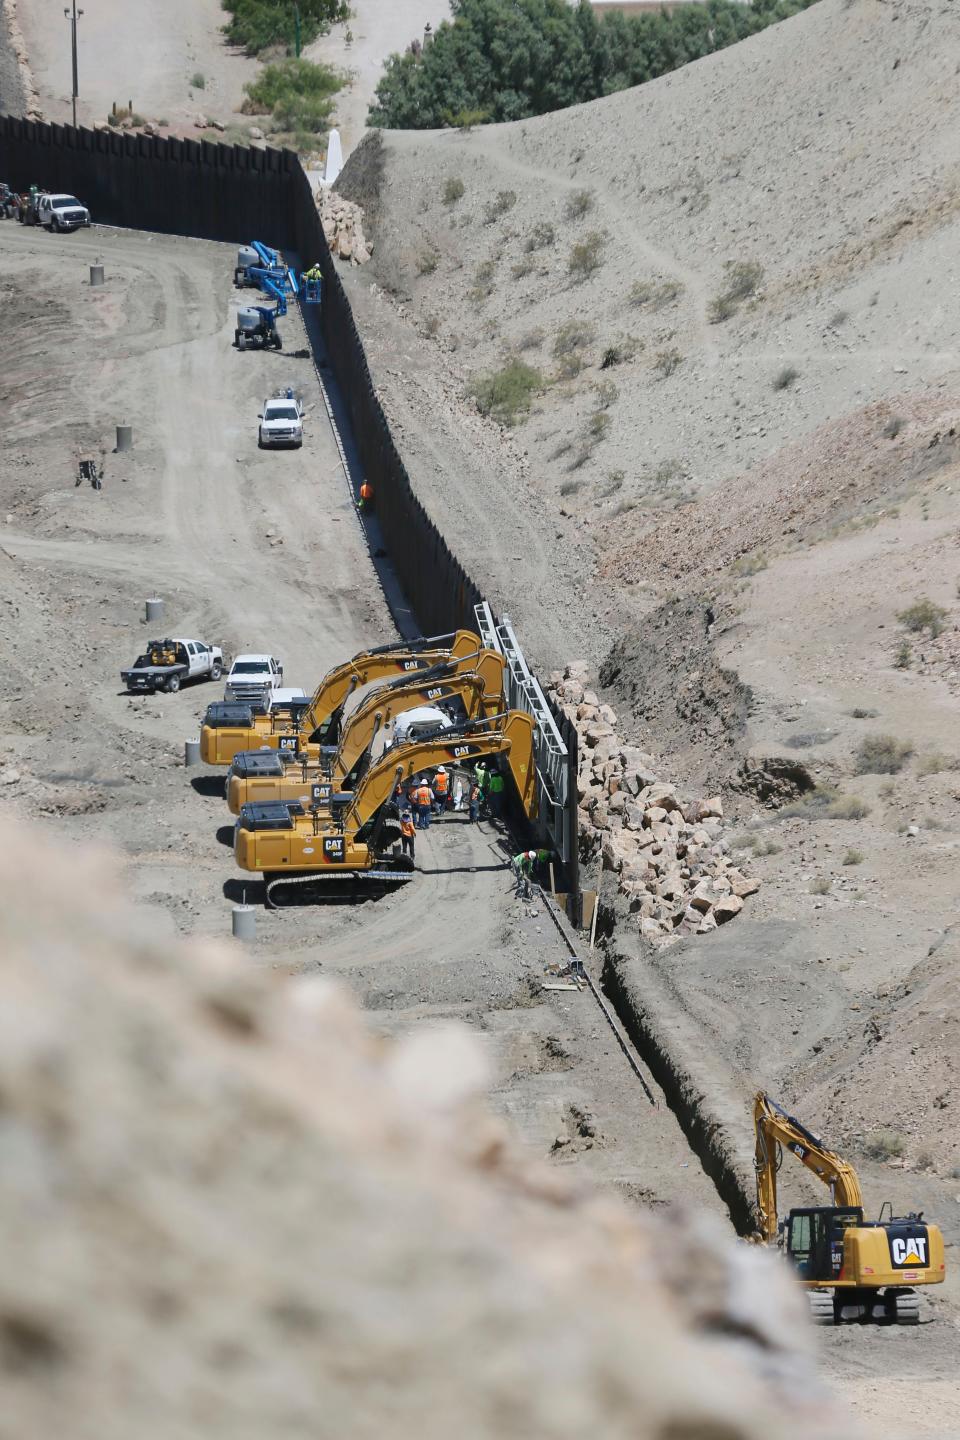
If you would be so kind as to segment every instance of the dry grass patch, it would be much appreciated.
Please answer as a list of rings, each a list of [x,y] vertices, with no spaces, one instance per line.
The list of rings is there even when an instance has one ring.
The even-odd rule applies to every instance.
[[[594,231],[572,247],[568,259],[568,271],[576,281],[583,282],[597,272],[603,264],[603,252],[607,243],[607,235],[601,231]]]
[[[887,734],[878,734],[864,739],[858,748],[855,759],[855,773],[859,775],[870,774],[894,774],[902,770],[907,761],[914,752],[914,747],[909,743]]]
[[[540,372],[517,358],[513,358],[499,370],[477,378],[472,384],[470,391],[481,413],[509,426],[516,424],[519,418],[529,410],[533,394],[540,388],[542,382]]]
[[[947,617],[947,611],[927,598],[921,597],[914,601],[912,605],[897,614],[897,619],[909,632],[919,634],[926,632],[932,638],[937,638],[944,630]]]

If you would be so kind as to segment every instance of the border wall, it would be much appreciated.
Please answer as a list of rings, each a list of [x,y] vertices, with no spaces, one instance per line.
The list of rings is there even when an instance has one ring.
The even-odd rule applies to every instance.
[[[329,250],[309,182],[294,152],[70,127],[0,116],[0,179],[22,192],[32,184],[79,195],[98,221],[115,225],[240,244],[257,237],[279,249],[297,252],[304,264],[319,261],[324,280],[321,326],[328,357],[348,409],[363,470],[374,486],[378,519],[394,571],[421,628],[427,634],[474,627],[482,593],[451,550],[416,495],[375,390],[363,343],[346,293]],[[565,832],[568,887],[577,906],[579,895],[577,844],[577,732],[566,716],[550,705],[568,752],[569,778]]]

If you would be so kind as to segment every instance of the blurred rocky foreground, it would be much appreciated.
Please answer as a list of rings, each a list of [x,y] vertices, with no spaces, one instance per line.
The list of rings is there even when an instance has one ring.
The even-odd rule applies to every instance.
[[[3,1440],[216,1440],[283,1440],[287,1437],[629,1437],[633,1440],[731,1440],[850,1433],[815,1381],[800,1299],[772,1261],[701,1221],[633,1214],[612,1199],[584,1192],[520,1150],[484,1104],[484,1054],[468,1032],[444,1027],[388,1044],[373,1037],[347,995],[323,983],[252,973],[242,952],[152,940],[150,911],[128,909],[117,896],[111,857],[56,852],[43,837],[0,824],[8,890],[0,921],[2,1004],[0,1008],[0,1225],[4,1239],[0,1284]]]

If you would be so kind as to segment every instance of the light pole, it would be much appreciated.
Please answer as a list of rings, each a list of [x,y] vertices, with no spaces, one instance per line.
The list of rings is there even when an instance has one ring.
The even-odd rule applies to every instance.
[[[71,21],[72,78],[72,122],[75,129],[77,122],[78,75],[77,37],[77,18],[85,13],[82,9],[78,10],[76,0],[72,0],[72,9],[64,7],[64,13]]]

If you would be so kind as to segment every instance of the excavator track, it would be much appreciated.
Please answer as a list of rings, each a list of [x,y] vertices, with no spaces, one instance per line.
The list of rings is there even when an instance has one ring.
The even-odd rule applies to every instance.
[[[281,876],[266,882],[265,905],[270,909],[282,909],[285,904],[280,892],[296,889],[302,893],[298,896],[306,902],[333,900],[341,901],[345,898],[343,889],[333,890],[338,881],[345,888],[356,887],[354,898],[364,898],[389,885],[406,884],[414,878],[413,870],[376,869],[372,870],[341,870],[297,876]],[[315,895],[306,887],[316,887]]]

